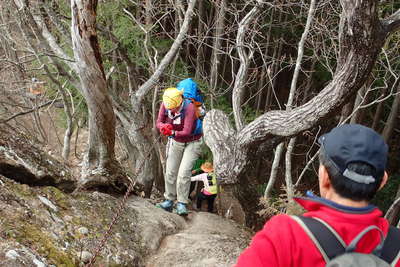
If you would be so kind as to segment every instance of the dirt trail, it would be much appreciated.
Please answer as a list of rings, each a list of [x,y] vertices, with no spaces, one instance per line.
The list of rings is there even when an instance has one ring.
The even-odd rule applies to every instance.
[[[148,258],[146,267],[152,267],[175,266],[179,267],[188,266],[192,267],[209,266],[230,266],[235,263],[238,256],[241,252],[247,246],[252,234],[231,220],[226,219],[214,214],[206,212],[191,212],[186,219],[186,226],[180,231],[163,239],[158,250],[155,254]]]

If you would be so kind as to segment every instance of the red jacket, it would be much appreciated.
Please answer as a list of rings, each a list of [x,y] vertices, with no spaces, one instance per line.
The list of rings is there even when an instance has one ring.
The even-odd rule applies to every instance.
[[[174,119],[168,117],[167,111],[164,105],[165,104],[161,104],[156,124],[157,128],[160,129],[162,123],[167,123],[172,125],[175,132],[174,140],[178,142],[184,143],[189,142],[200,139],[202,136],[202,134],[196,135],[191,134],[196,126],[195,123],[197,119],[196,114],[196,106],[192,103],[188,103],[184,109],[184,117],[178,116]],[[175,117],[176,114],[170,114]]]
[[[239,257],[236,267],[269,267],[273,266],[290,267],[300,267],[307,266],[320,267],[325,266],[325,262],[319,251],[311,240],[301,227],[290,217],[286,215],[276,215],[264,225],[264,228],[255,235],[250,245]],[[371,205],[364,208],[357,208],[347,207],[322,198],[314,197],[310,198],[298,198],[295,200],[308,211],[303,215],[322,219],[335,229],[347,245],[363,230],[370,225],[375,225],[379,227],[386,236],[389,226],[387,220],[381,217],[383,212]],[[359,252],[370,253],[380,241],[380,239],[378,231],[371,231],[360,241],[357,250]],[[400,259],[395,266],[400,267]]]

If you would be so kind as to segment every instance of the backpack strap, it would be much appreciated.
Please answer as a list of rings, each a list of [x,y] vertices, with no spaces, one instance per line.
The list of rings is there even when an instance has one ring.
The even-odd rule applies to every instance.
[[[173,116],[170,110],[169,110],[165,108],[165,116],[169,117],[171,120],[175,120],[176,118],[181,117],[182,120],[184,117],[185,110],[186,106],[190,103],[190,99],[188,102],[188,100],[184,98],[183,100],[183,104],[180,110],[179,111],[179,115],[177,115]]]
[[[326,262],[339,255],[344,253],[346,249],[346,245],[342,239],[333,228],[319,218],[314,218],[302,216],[291,216],[304,230],[317,247],[321,253]],[[393,226],[390,226],[379,257],[380,258],[393,266],[400,260],[400,229]],[[374,227],[370,229],[368,228],[363,231],[364,233],[359,233],[360,239],[366,232],[376,228]]]
[[[303,229],[307,234],[316,246],[320,252],[326,262],[330,261],[330,260],[339,255],[344,253],[346,245],[342,239],[333,228],[323,221],[317,218],[313,218],[302,216],[291,216]]]
[[[400,260],[400,229],[397,228],[393,226],[390,226],[390,227],[383,246],[381,258],[393,266],[395,266],[395,263]]]
[[[187,106],[191,103],[193,102],[191,100],[187,98],[183,98],[183,105],[181,111],[180,110],[180,115],[182,119],[184,118]]]
[[[385,240],[384,234],[383,233],[381,229],[375,225],[370,225],[358,234],[350,243],[346,248],[346,252],[354,252],[358,243],[364,236],[366,234],[372,230],[376,230],[379,232],[380,236],[380,242],[371,253],[372,254],[376,255],[377,257],[381,258],[383,245]]]
[[[181,118],[183,119],[185,115],[186,109],[188,105],[193,104],[195,108],[195,114],[194,127],[191,134],[194,135],[202,134],[203,133],[202,128],[202,120],[198,117],[196,104],[195,103],[193,99],[194,98],[184,98],[183,107],[181,111]]]

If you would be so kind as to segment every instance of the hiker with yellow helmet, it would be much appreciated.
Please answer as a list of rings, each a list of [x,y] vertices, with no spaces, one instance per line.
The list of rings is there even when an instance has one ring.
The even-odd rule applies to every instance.
[[[175,199],[177,201],[176,210],[178,215],[188,215],[187,207],[191,179],[191,170],[197,158],[200,156],[202,143],[202,133],[198,134],[193,133],[196,123],[196,108],[193,103],[184,99],[183,95],[183,91],[176,88],[167,88],[163,95],[163,100],[158,115],[156,126],[164,136],[168,136],[167,153],[165,180],[165,191],[164,196],[165,200],[157,205],[167,211],[172,211]]]

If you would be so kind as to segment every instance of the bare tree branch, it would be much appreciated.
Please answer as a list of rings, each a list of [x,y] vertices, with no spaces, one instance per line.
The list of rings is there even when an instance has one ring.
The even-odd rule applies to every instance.
[[[65,52],[58,44],[54,37],[50,32],[44,22],[44,17],[40,16],[38,12],[32,12],[29,10],[27,0],[21,1],[14,1],[18,8],[26,11],[27,16],[32,18],[31,21],[36,23],[36,25],[32,25],[35,30],[37,29],[41,31],[35,34],[41,34],[46,41],[48,45],[51,49],[59,58],[66,59],[65,62],[72,69],[77,73],[78,69],[73,59],[68,56]]]
[[[197,0],[191,0],[189,3],[182,26],[178,35],[174,41],[170,49],[161,61],[156,70],[150,78],[142,85],[139,88],[135,95],[131,97],[136,99],[132,101],[134,109],[139,109],[140,104],[143,100],[145,96],[157,83],[162,75],[169,64],[174,58],[186,37],[193,14],[194,7]]]
[[[237,32],[236,41],[237,50],[238,52],[240,61],[240,65],[239,69],[236,74],[235,78],[235,82],[233,90],[232,99],[233,111],[237,130],[241,130],[244,126],[242,111],[241,109],[243,89],[246,81],[249,64],[249,62],[253,55],[254,51],[252,50],[247,54],[245,50],[245,35],[246,31],[250,24],[257,16],[261,10],[264,3],[262,1],[258,0],[256,4],[246,16],[242,20],[239,25],[238,34]]]
[[[295,69],[293,75],[288,99],[286,107],[286,110],[291,110],[293,106],[294,98],[297,86],[297,81],[300,73],[301,67],[301,63],[303,59],[304,51],[304,46],[311,27],[315,12],[316,0],[312,0],[309,8],[306,25],[300,40],[298,47],[298,53],[296,61]],[[289,201],[293,199],[293,185],[291,171],[291,155],[296,141],[296,137],[291,138],[287,147],[285,158],[285,172],[286,190]],[[265,197],[268,197],[271,191],[274,180],[277,178],[272,176],[277,174],[277,170],[272,169],[270,179],[267,187],[264,194]],[[283,143],[281,143],[276,150],[273,164],[275,168],[279,168],[279,162],[281,157],[282,156],[278,154],[283,152]],[[277,162],[275,165],[275,160]]]
[[[393,14],[387,18],[382,21],[383,25],[384,25],[386,30],[388,33],[392,33],[400,29],[400,9]]]
[[[204,122],[205,141],[215,155],[224,154],[216,158],[226,159],[226,161],[216,161],[217,176],[230,183],[236,183],[242,176],[246,168],[250,166],[253,148],[278,136],[290,137],[313,127],[338,109],[362,86],[369,75],[374,65],[384,43],[387,35],[377,17],[377,2],[373,0],[363,0],[359,1],[341,0],[342,16],[341,21],[342,25],[338,34],[340,43],[337,68],[331,81],[322,91],[305,104],[291,110],[279,111],[270,111],[257,118],[235,134],[227,136],[220,131],[226,131],[228,127],[217,129],[208,125],[209,122],[222,128],[227,122],[217,121],[227,119],[221,115],[221,111],[211,110],[207,115]],[[229,144],[233,144],[233,148],[220,145],[223,138]],[[215,131],[209,134],[208,130]]]
[[[399,211],[398,210],[400,206],[400,197],[396,199],[389,208],[384,217],[392,223],[394,223],[395,216],[398,215],[395,213]]]
[[[35,107],[32,109],[25,111],[14,114],[10,117],[6,119],[0,121],[0,123],[6,123],[13,119],[15,119],[17,117],[31,113],[36,111],[39,110],[39,109],[47,106],[58,100],[61,100],[61,98],[57,98],[59,99],[50,100],[40,105]]]
[[[259,117],[243,129],[239,134],[240,146],[246,146],[252,144],[259,143],[271,137],[271,135],[292,136],[310,128],[343,104],[352,93],[360,88],[369,74],[385,39],[386,32],[382,31],[380,25],[374,16],[365,16],[369,19],[360,25],[360,15],[373,9],[374,1],[360,1],[363,3],[343,0],[343,18],[346,22],[344,27],[341,33],[342,37],[339,61],[342,63],[337,66],[336,72],[331,82],[317,95],[307,103],[295,109],[286,111],[271,111]],[[357,40],[363,36],[364,42],[357,42]],[[364,25],[373,25],[370,29]],[[368,57],[363,53],[368,53]]]

